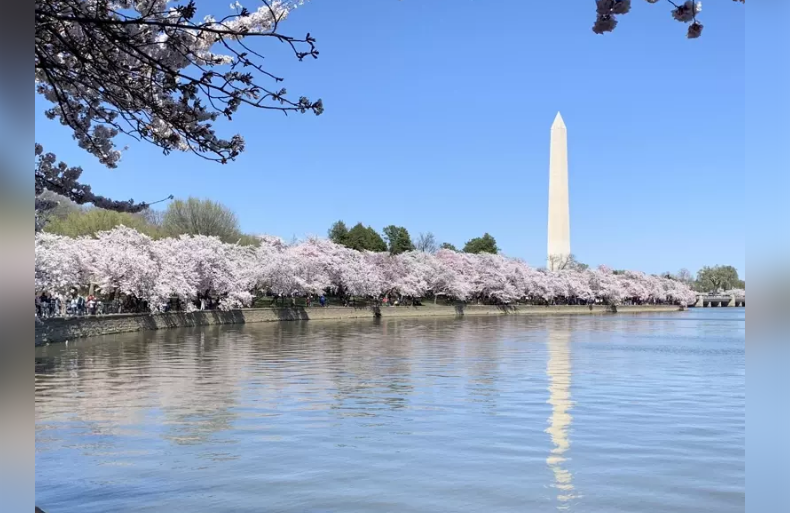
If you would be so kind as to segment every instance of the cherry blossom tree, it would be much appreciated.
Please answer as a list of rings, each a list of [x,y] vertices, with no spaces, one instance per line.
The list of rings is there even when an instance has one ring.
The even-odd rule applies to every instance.
[[[631,271],[626,271],[625,274],[617,276],[621,290],[625,298],[640,302],[648,301],[650,298],[650,290],[642,273],[638,273]]]
[[[599,266],[599,268],[589,271],[590,275],[590,286],[595,296],[612,304],[619,304],[625,296],[625,291],[623,290],[622,283],[614,273],[607,266]]]
[[[207,236],[192,236],[182,235],[174,245],[174,249],[182,254],[181,261],[186,269],[185,280],[193,286],[190,298],[196,298],[198,294],[212,294],[218,296],[220,308],[227,309],[248,306],[252,300],[252,291],[255,285],[254,262],[255,249],[249,247],[223,243],[219,238]]]
[[[696,295],[684,282],[634,271],[616,273],[604,266],[594,269],[537,270],[520,260],[489,253],[473,254],[441,249],[434,254],[420,251],[411,251],[394,255],[384,252],[355,251],[326,239],[312,237],[290,245],[275,237],[262,236],[257,247],[224,243],[216,237],[187,235],[155,241],[131,228],[121,226],[107,232],[100,232],[97,237],[72,239],[45,233],[37,233],[35,241],[35,290],[63,294],[74,288],[83,289],[92,281],[106,294],[117,292],[145,301],[154,313],[173,297],[180,298],[188,310],[193,310],[199,296],[209,294],[219,298],[220,309],[231,309],[249,306],[257,289],[284,296],[330,293],[378,300],[383,295],[403,297],[445,296],[453,300],[503,304],[524,301],[540,304],[588,304],[596,300],[615,305],[625,302],[692,304]]]
[[[347,254],[347,258],[341,269],[341,278],[345,292],[352,296],[357,296],[379,298],[389,286],[384,281],[381,270],[377,265],[377,259],[372,252],[357,252],[355,251]]]
[[[397,258],[396,255],[384,253],[366,252],[363,259],[376,270],[377,279],[381,281],[381,289],[382,295],[388,296],[396,294],[409,294],[408,285],[407,286],[408,270],[402,258]]]
[[[480,299],[494,300],[500,302],[507,302],[514,301],[523,296],[522,291],[517,289],[511,277],[513,275],[511,261],[501,255],[495,254],[481,253],[470,258],[474,270],[472,288]]]
[[[86,245],[90,256],[86,263],[93,280],[98,284],[100,289],[108,293],[115,291],[146,301],[152,306],[157,304],[164,298],[156,294],[162,289],[158,285],[162,274],[160,264],[153,249],[154,243],[151,238],[130,228],[120,226],[110,231],[97,233],[95,239],[78,239]]]
[[[342,247],[324,239],[310,238],[303,243],[290,247],[284,254],[284,258],[292,262],[295,279],[294,289],[300,293],[307,294],[320,294],[327,290],[336,291],[342,284],[338,270],[338,266],[342,265],[345,255]]]
[[[86,241],[45,233],[39,233],[35,239],[35,258],[34,271],[36,292],[47,292],[60,295],[65,295],[73,288],[79,288],[89,281],[87,265],[90,259]]]
[[[188,311],[194,310],[197,297],[199,277],[196,262],[197,255],[190,251],[193,247],[188,237],[181,237],[177,238],[167,238],[155,241],[153,248],[153,255],[158,264],[159,274],[156,284],[155,296],[161,298],[177,297]]]
[[[454,251],[447,249],[441,249],[435,255],[441,271],[434,279],[433,289],[435,294],[440,294],[445,295],[460,301],[464,301],[470,298],[474,293],[472,282],[474,271],[469,258],[469,254]]]
[[[526,286],[527,298],[536,302],[549,302],[554,296],[554,291],[556,288],[551,282],[555,274],[544,269],[540,269],[526,274]]]
[[[270,291],[277,295],[289,296],[294,293],[297,286],[294,266],[286,255],[288,247],[283,240],[275,237],[261,237],[261,244],[255,251],[254,261],[256,268],[254,273],[256,288]]]
[[[433,285],[432,281],[439,268],[437,261],[434,254],[419,249],[401,254],[394,258],[399,261],[403,267],[404,272],[396,286],[400,291],[404,295],[412,298],[425,296],[433,290]]]
[[[586,272],[580,272],[573,270],[563,270],[549,273],[550,299],[564,298],[567,303],[580,303],[585,304],[595,299],[595,296],[590,286],[590,275]]]

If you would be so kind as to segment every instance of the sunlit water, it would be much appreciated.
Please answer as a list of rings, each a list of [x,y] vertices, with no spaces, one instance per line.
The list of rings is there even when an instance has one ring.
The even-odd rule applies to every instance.
[[[588,317],[508,317],[265,324],[146,332],[36,349],[36,502],[49,513],[133,512],[536,512],[562,510],[584,512],[739,512],[745,509],[745,310],[707,309],[674,314]]]

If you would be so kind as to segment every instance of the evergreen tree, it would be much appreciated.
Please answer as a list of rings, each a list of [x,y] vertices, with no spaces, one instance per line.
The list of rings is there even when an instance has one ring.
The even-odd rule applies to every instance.
[[[371,251],[382,252],[387,250],[387,245],[379,234],[371,227],[365,227],[362,223],[358,223],[349,230],[342,245],[358,251]]]
[[[495,238],[486,232],[482,237],[473,238],[467,242],[463,249],[464,252],[477,254],[482,253],[489,253],[496,254],[499,252],[499,248],[497,247]]]
[[[367,245],[366,249],[369,251],[379,252],[383,252],[387,251],[387,246],[385,242],[379,233],[371,227],[369,225],[366,229],[367,233]]]
[[[409,232],[406,228],[393,225],[389,225],[383,229],[384,235],[388,243],[388,249],[390,253],[394,255],[414,250],[415,248],[411,240]]]
[[[345,241],[348,236],[349,231],[345,223],[341,219],[332,225],[328,232],[328,238],[333,242],[341,245],[345,245]]]

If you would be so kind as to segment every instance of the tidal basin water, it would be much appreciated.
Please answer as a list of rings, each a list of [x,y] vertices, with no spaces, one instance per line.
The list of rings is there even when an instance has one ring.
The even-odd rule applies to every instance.
[[[409,319],[331,322],[298,322],[143,332],[37,348],[35,361],[36,503],[49,513],[197,511],[202,512],[549,512],[742,512],[745,508],[745,310],[731,307],[656,315],[504,317],[429,320]]]

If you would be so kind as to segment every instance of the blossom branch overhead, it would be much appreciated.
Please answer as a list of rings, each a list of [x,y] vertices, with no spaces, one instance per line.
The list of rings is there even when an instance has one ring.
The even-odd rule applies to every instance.
[[[231,5],[232,13],[219,19],[209,16],[198,22],[195,0],[177,4],[172,0],[36,0],[35,75],[37,91],[54,104],[45,114],[69,127],[79,145],[109,167],[116,167],[121,155],[113,141],[120,134],[157,145],[166,154],[174,150],[190,151],[206,159],[224,163],[237,157],[244,149],[244,139],[238,134],[227,139],[217,136],[213,124],[220,116],[230,120],[241,106],[285,112],[323,113],[323,103],[304,97],[289,99],[286,89],[262,85],[260,78],[279,84],[284,79],[263,67],[263,54],[249,43],[256,39],[268,39],[283,43],[299,61],[319,56],[311,34],[298,38],[279,33],[280,23],[304,1],[266,0],[252,13],[237,2]]]
[[[631,9],[631,0],[596,0],[596,20],[592,29],[594,33],[601,34],[613,31],[618,23],[618,16],[628,14]],[[687,38],[696,39],[702,35],[703,25],[697,19],[697,14],[701,13],[702,5],[701,1],[687,0],[679,4],[672,0],[665,0],[672,5],[671,15],[677,21],[688,24]],[[655,4],[662,0],[647,0],[648,3]],[[745,3],[745,0],[733,0],[734,2]]]

